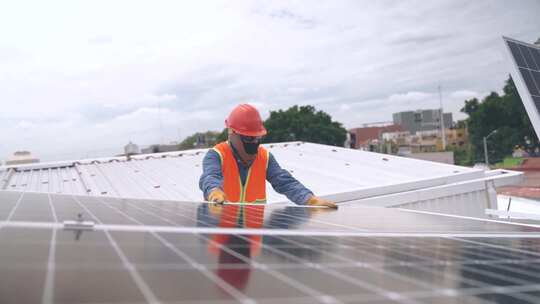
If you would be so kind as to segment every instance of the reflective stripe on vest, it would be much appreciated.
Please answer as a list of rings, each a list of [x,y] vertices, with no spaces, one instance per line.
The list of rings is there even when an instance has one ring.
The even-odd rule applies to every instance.
[[[221,161],[221,165],[224,182],[223,183],[223,189],[226,195],[227,201],[232,202],[262,203],[266,203],[266,174],[269,156],[267,150],[259,145],[258,153],[248,171],[245,185],[242,185],[238,166],[231,147],[228,142],[223,142],[212,148],[219,154]]]

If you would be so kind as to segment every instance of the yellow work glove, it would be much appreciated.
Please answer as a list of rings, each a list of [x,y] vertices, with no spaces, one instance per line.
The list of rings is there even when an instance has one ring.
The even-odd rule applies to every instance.
[[[338,208],[337,204],[336,204],[333,202],[316,196],[312,196],[307,202],[307,205],[314,206],[325,206],[329,208],[336,209]]]
[[[221,204],[225,202],[226,200],[226,196],[224,192],[220,189],[219,188],[215,188],[209,193],[208,197],[208,201],[209,201]]]

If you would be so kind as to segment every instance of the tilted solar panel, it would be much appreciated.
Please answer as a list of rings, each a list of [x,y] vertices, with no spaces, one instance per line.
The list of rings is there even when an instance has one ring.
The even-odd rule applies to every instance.
[[[532,124],[538,137],[540,137],[540,46],[530,44],[505,37],[503,37],[510,59],[511,73],[512,77],[520,95]]]
[[[540,227],[417,213],[391,209],[344,206],[336,211],[278,205],[258,206],[214,205],[164,201],[134,200],[25,193],[5,192],[0,195],[0,303],[194,303],[510,303],[539,303],[540,296]],[[69,230],[63,228],[62,221],[78,219],[80,213],[84,220],[96,223],[93,230]],[[163,227],[160,233],[151,227]]]

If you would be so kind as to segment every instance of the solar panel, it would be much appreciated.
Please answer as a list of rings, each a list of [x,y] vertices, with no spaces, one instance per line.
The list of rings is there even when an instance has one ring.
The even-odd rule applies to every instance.
[[[511,64],[511,74],[527,112],[530,120],[538,137],[540,137],[540,46],[530,44],[503,36],[509,56]]]
[[[538,303],[540,299],[540,227],[533,225],[524,225],[437,215],[391,209],[344,206],[337,211],[280,205],[254,206],[227,205],[222,207],[185,202],[138,200],[7,192],[0,194],[0,303],[69,303],[76,302],[99,303],[303,303],[501,303]],[[74,230],[64,229],[62,222],[76,220],[80,213],[85,221],[95,221],[93,229]]]

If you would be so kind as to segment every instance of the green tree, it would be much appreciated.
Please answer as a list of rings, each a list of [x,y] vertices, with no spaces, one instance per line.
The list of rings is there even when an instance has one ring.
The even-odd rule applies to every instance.
[[[220,132],[216,140],[216,143],[219,143],[227,140],[228,138],[228,128],[224,128],[221,133]]]
[[[477,98],[472,98],[474,99],[467,100],[465,101],[465,105],[461,110],[461,112],[463,112],[469,115],[470,115],[478,110],[479,104],[479,102]]]
[[[211,147],[215,145],[218,141],[218,139],[221,134],[220,132],[212,131],[205,132],[198,132],[185,138],[179,145],[179,150],[186,150],[196,148]]]
[[[343,128],[341,123],[333,121],[330,115],[322,111],[318,111],[312,106],[296,106],[296,105],[286,110],[271,111],[270,116],[264,123],[268,133],[264,138],[264,142],[302,141],[332,145],[337,146],[343,146],[346,139],[347,130]]]
[[[517,145],[531,149],[538,145],[538,139],[529,120],[528,116],[512,79],[510,77],[505,83],[502,96],[493,91],[480,102],[476,99],[466,100],[464,107],[460,110],[470,116],[465,120],[468,127],[472,150],[475,161],[484,161],[483,138],[489,134],[494,130],[498,131],[488,138],[488,154],[491,163],[501,160],[512,153],[513,148]]]

